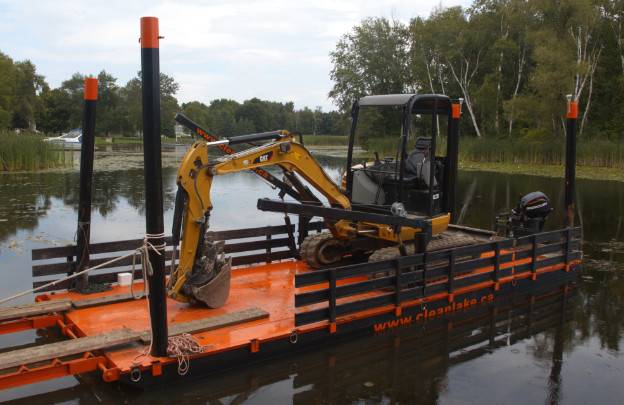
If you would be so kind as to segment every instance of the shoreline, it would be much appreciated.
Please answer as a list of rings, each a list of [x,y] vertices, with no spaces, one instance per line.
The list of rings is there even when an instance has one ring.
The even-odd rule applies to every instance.
[[[564,165],[530,164],[523,164],[500,162],[479,162],[465,161],[459,160],[459,170],[472,171],[497,172],[512,174],[531,175],[545,177],[564,178]],[[604,167],[582,166],[576,166],[576,179],[583,179],[624,182],[624,169]],[[45,173],[50,172],[71,171],[79,169],[79,157],[71,166],[31,170],[9,171],[0,171],[1,174]],[[334,157],[342,157],[342,147],[332,146],[311,145],[308,147],[313,154],[326,155]],[[172,161],[171,156],[165,157],[163,166],[175,166],[175,162]],[[366,151],[359,149],[356,153],[360,156],[367,156]],[[142,163],[142,159],[142,154],[137,154],[137,160],[141,160],[141,162],[134,162],[135,164]],[[114,168],[118,168],[117,165],[110,165]]]

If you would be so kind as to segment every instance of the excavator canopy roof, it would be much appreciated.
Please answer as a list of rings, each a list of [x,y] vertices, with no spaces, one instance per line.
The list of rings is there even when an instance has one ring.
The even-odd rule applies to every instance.
[[[445,95],[431,94],[388,94],[386,95],[374,95],[361,98],[354,103],[352,113],[354,113],[359,107],[368,106],[382,107],[387,106],[407,107],[411,106],[412,113],[423,114],[432,114],[435,103],[437,103],[437,109],[439,114],[450,114],[452,109],[452,103],[449,97]]]

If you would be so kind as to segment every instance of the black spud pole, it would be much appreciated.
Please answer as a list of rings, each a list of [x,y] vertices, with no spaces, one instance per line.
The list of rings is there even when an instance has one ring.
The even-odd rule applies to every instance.
[[[445,182],[445,187],[444,191],[445,197],[446,207],[443,207],[451,214],[450,222],[455,224],[456,218],[456,193],[458,170],[459,127],[459,122],[461,111],[461,105],[464,99],[460,99],[458,103],[452,104],[452,110],[450,122],[451,127],[447,147],[446,163],[447,167],[447,173],[444,177]]]
[[[89,267],[90,257],[88,247],[90,240],[90,228],[92,193],[92,178],[93,172],[95,124],[98,83],[98,79],[94,78],[86,78],[84,88],[84,105],[80,168],[80,186],[79,195],[78,218],[76,242],[77,242],[77,272],[82,271]],[[78,291],[82,291],[87,285],[88,277],[86,273],[76,279],[74,288]]]
[[[144,162],[145,174],[146,224],[146,233],[150,243],[156,247],[164,245],[163,197],[162,174],[160,109],[159,46],[158,19],[154,17],[142,17],[141,22],[142,99],[143,107]],[[152,334],[152,356],[165,357],[168,343],[168,338],[164,258],[164,251],[160,253],[150,249],[149,256],[153,271],[152,275],[148,276],[149,286],[149,304]]]
[[[578,112],[578,102],[571,100],[572,96],[568,96],[567,111],[566,142],[565,184],[564,201],[565,207],[563,224],[565,228],[574,227],[574,214],[575,204],[574,200],[575,186],[576,147],[576,135]]]

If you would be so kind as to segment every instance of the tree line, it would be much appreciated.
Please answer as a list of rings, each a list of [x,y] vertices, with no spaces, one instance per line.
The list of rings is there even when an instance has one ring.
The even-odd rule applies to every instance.
[[[401,93],[406,92],[447,94],[456,100],[463,98],[462,133],[481,137],[497,137],[539,139],[564,136],[566,95],[579,103],[579,137],[619,140],[624,139],[624,41],[624,0],[475,0],[469,8],[454,7],[434,9],[428,18],[415,17],[407,24],[382,18],[367,18],[342,37],[331,54],[333,86],[329,94],[344,112],[348,111],[354,99],[367,94]]]
[[[265,101],[255,98],[240,103],[229,99],[214,100],[207,105],[197,101],[180,104],[175,96],[180,85],[170,76],[160,73],[162,135],[173,137],[176,123],[173,118],[176,113],[181,112],[200,125],[220,136],[229,136],[283,129],[309,134],[343,134],[348,125],[337,111],[323,112],[321,106],[313,110],[307,107],[295,111],[294,103]],[[83,118],[84,74],[76,73],[57,88],[51,89],[44,77],[36,72],[36,67],[30,61],[16,62],[0,51],[0,129],[18,129],[35,130],[48,134],[57,134],[81,127]],[[131,136],[142,133],[142,90],[141,71],[124,86],[117,85],[117,79],[104,70],[98,74],[98,98],[96,110],[96,136]]]
[[[195,101],[179,105],[175,95],[179,87],[173,78],[161,73],[162,132],[168,137],[174,134],[173,114],[180,111],[196,122],[219,135],[227,136],[278,129],[287,129],[309,134],[343,134],[348,132],[350,108],[354,100],[364,95],[412,92],[419,93],[441,93],[464,101],[462,133],[482,137],[544,139],[563,136],[566,115],[565,104],[567,94],[579,103],[579,138],[624,139],[624,54],[624,0],[475,0],[470,7],[437,7],[428,18],[415,17],[409,23],[373,17],[367,18],[341,38],[330,55],[333,66],[330,74],[333,84],[328,95],[339,107],[340,111],[324,112],[320,108],[295,110],[292,102],[281,103],[253,99],[242,102],[226,99],[213,100],[208,105]],[[85,77],[78,72],[56,89],[51,89],[30,61],[14,62],[0,51],[0,128],[34,128],[47,133],[57,133],[80,127],[82,118],[82,91]],[[117,79],[102,70],[98,76],[99,81],[96,132],[100,135],[124,135],[140,133],[142,125],[140,72],[124,86],[117,85]]]

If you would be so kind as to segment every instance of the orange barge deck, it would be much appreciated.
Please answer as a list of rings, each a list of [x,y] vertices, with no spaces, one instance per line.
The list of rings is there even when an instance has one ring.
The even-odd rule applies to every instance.
[[[49,292],[37,297],[39,307],[5,308],[0,313],[0,335],[32,328],[58,326],[70,339],[37,347],[0,353],[0,388],[8,388],[62,376],[98,370],[105,381],[122,381],[142,388],[170,383],[181,378],[218,372],[362,334],[374,334],[409,324],[421,323],[485,305],[500,297],[549,283],[575,279],[580,258],[579,228],[542,233],[515,239],[501,238],[492,241],[482,238],[477,243],[466,246],[452,246],[442,250],[371,263],[358,264],[313,271],[296,259],[283,259],[277,262],[238,266],[232,271],[231,290],[227,304],[218,309],[209,309],[167,300],[168,335],[191,334],[204,349],[201,353],[191,354],[186,375],[175,357],[158,358],[147,355],[151,338],[149,312],[145,298],[133,300],[129,286],[113,285],[110,291],[87,295],[67,291]],[[134,283],[134,293],[139,294],[143,288],[142,280]],[[229,249],[241,251],[241,243],[232,243]],[[239,264],[251,260],[238,257]],[[257,249],[257,242],[245,242]],[[285,255],[274,250],[271,255]]]

